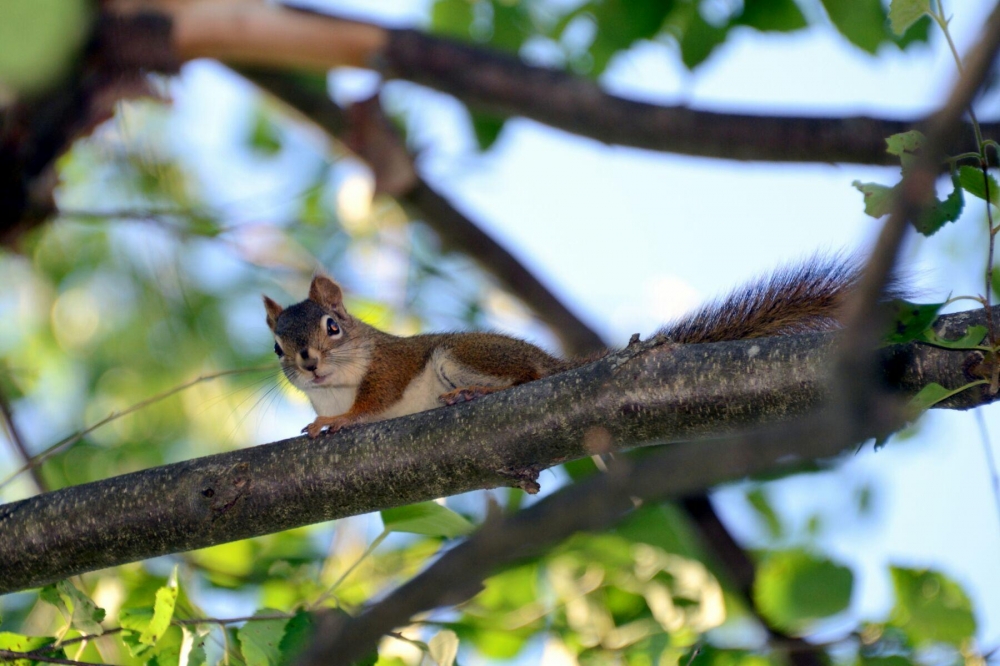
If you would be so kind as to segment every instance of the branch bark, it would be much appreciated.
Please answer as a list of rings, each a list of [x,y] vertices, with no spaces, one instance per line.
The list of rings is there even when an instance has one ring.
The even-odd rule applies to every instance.
[[[610,440],[613,449],[718,436],[767,423],[782,422],[813,411],[827,393],[833,334],[814,334],[710,345],[640,343],[581,368],[489,396],[475,402],[348,430],[316,440],[294,439],[170,465],[44,494],[0,507],[0,594],[40,585],[71,575],[142,559],[270,533],[303,525],[478,489],[512,485],[536,491],[538,471],[564,461],[593,454],[592,442]],[[932,381],[954,388],[979,378],[984,366],[981,352],[948,350],[914,344],[883,350],[882,359],[888,383],[910,394]],[[979,385],[953,397],[945,407],[970,408],[993,400]],[[942,317],[940,329],[984,321],[983,311]],[[693,492],[732,477],[727,475],[688,489]]]
[[[327,69],[342,66],[360,66],[382,71],[386,76],[406,79],[452,94],[474,109],[502,116],[523,116],[600,142],[701,157],[778,162],[843,162],[895,166],[899,160],[885,152],[886,136],[914,128],[920,119],[859,116],[782,116],[728,113],[646,103],[605,93],[596,82],[554,69],[529,65],[511,55],[410,30],[393,29],[270,5],[214,0],[159,5],[164,16],[172,17],[174,29],[169,42],[153,46],[147,38],[142,48],[122,49],[139,62],[128,61],[131,66],[151,67],[147,53],[173,52],[175,63],[206,56],[234,65]],[[944,147],[947,154],[966,152],[971,145],[972,131],[967,126],[961,136]],[[982,125],[987,135],[1000,133],[998,122]],[[136,21],[141,14],[118,14],[114,21]]]

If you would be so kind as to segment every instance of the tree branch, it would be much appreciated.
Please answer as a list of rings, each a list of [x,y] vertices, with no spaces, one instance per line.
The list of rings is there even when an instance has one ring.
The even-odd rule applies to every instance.
[[[719,436],[766,423],[782,422],[811,412],[826,395],[834,334],[814,334],[709,345],[677,345],[655,341],[641,343],[575,370],[494,394],[471,403],[350,429],[315,440],[298,438],[160,467],[44,494],[0,507],[0,593],[37,586],[81,572],[283,530],[303,525],[478,489],[512,485],[536,491],[538,471],[567,460],[590,455],[587,433],[599,432],[617,448]],[[909,394],[934,381],[948,387],[964,386],[983,370],[983,354],[914,344],[882,350],[887,381]],[[970,408],[993,400],[980,385],[956,395],[943,407]],[[984,321],[983,311],[942,317],[940,329]],[[718,477],[688,491],[703,489],[729,477]]]
[[[141,47],[123,49],[130,65],[151,67],[148,54],[171,50],[175,58],[168,65],[198,57],[213,57],[234,65],[327,69],[342,66],[360,66],[380,70],[388,76],[410,80],[452,94],[475,109],[505,117],[521,116],[606,143],[702,157],[779,162],[844,162],[895,166],[899,160],[886,153],[885,137],[913,128],[920,119],[867,117],[805,117],[723,113],[634,101],[604,92],[596,82],[558,70],[529,65],[508,54],[410,30],[391,29],[273,5],[199,0],[160,6],[161,16],[171,16],[175,27],[170,42],[152,46],[146,38]],[[143,14],[110,15],[112,23],[138,21]],[[958,139],[944,147],[948,154],[962,153]],[[982,125],[987,134],[1000,134],[1000,123]],[[117,31],[127,39],[127,27]],[[962,132],[972,138],[971,127]]]

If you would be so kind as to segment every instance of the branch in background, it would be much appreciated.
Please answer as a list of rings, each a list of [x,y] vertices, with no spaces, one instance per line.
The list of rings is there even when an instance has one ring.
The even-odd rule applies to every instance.
[[[596,82],[562,71],[529,65],[507,54],[410,30],[396,30],[273,5],[194,0],[182,3],[144,5],[147,15],[173,18],[174,29],[169,41],[152,45],[147,38],[134,48],[122,49],[130,65],[152,67],[143,49],[158,53],[168,49],[176,55],[169,65],[200,57],[216,58],[232,65],[326,69],[343,66],[366,67],[450,93],[473,108],[502,116],[521,116],[606,143],[695,156],[730,159],[787,162],[842,162],[898,166],[897,158],[886,153],[885,137],[913,128],[920,119],[890,119],[867,117],[803,117],[721,113],[633,101],[604,92]],[[143,14],[109,14],[109,25],[142,20]],[[945,147],[950,154],[965,152],[955,140]],[[985,133],[1000,133],[1000,123],[983,125]],[[128,27],[120,27],[117,34],[128,35]]]
[[[47,486],[38,469],[30,465],[32,457],[26,445],[14,420],[12,410],[5,394],[0,389],[0,418],[3,422],[4,427],[12,444],[24,463],[29,467],[32,480],[38,492],[43,492],[47,490]]]
[[[598,427],[619,448],[720,436],[809,414],[828,394],[834,334],[812,334],[707,345],[674,345],[655,340],[633,346],[575,370],[490,395],[473,402],[346,430],[315,440],[299,438],[169,465],[52,492],[0,507],[0,593],[37,586],[78,573],[468,491],[510,485],[536,491],[538,472],[564,461],[591,455],[587,433]],[[982,353],[911,344],[881,350],[887,382],[907,393],[914,393],[931,381],[955,388],[968,384],[975,369],[982,368]],[[969,408],[995,400],[981,384],[964,391],[938,406]],[[984,322],[983,310],[940,318],[938,330]],[[730,477],[726,476],[687,491],[700,491]],[[705,460],[723,471],[728,462]]]

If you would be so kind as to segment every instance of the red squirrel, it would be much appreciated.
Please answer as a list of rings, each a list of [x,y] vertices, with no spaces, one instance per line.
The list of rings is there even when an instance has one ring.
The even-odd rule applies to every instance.
[[[498,333],[458,332],[399,337],[379,330],[351,316],[344,305],[342,289],[331,278],[318,274],[312,281],[307,299],[285,308],[264,295],[267,323],[275,338],[275,350],[286,378],[309,397],[318,417],[302,430],[315,439],[324,429],[332,433],[348,425],[388,419],[453,404],[565,371],[588,361],[562,360],[527,342]],[[674,343],[688,344],[717,342],[833,329],[839,326],[838,317],[846,296],[858,282],[860,271],[855,262],[835,258],[813,260],[750,283],[659,331]]]

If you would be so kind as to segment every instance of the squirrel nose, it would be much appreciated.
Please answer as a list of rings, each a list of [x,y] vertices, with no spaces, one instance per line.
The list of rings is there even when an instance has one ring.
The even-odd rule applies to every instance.
[[[311,358],[309,353],[307,349],[303,349],[298,353],[304,362],[301,366],[306,370],[311,372],[315,371],[318,366],[318,360],[314,358]]]

